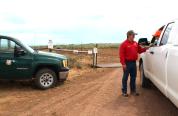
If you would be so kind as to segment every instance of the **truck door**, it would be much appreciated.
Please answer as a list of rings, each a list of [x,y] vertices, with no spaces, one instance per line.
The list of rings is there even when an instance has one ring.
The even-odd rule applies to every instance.
[[[11,68],[12,66],[13,61],[14,57],[13,49],[10,48],[12,48],[8,40],[9,39],[0,39],[0,78],[3,79],[7,79],[8,74],[12,74],[13,72],[13,68]]]
[[[169,37],[169,35],[172,29],[172,27],[174,23],[169,23],[166,28],[164,32],[163,33],[163,34],[159,43],[159,46],[155,47],[153,47],[150,51],[151,57],[150,61],[151,59],[152,70],[151,68],[152,80],[159,89],[165,94],[166,94],[166,87],[167,83],[166,85],[167,80],[166,75],[167,74],[166,71],[167,67],[166,69],[167,63],[167,56],[169,51],[168,47],[169,48],[167,44]]]
[[[22,52],[23,48],[22,47],[13,41],[8,39],[9,38],[0,38],[0,78],[4,79],[8,79],[12,80],[17,79],[25,79],[30,78],[31,72],[32,61],[32,57],[24,50],[24,54],[22,54],[16,55],[16,51],[19,50],[21,50]]]
[[[145,53],[145,60],[144,69],[146,76],[147,74],[149,78],[150,76],[152,67],[151,62],[152,61],[151,58],[152,54],[149,52],[153,49],[151,48],[149,48]]]
[[[167,95],[172,102],[173,100],[173,102],[178,108],[178,83],[177,85],[178,79],[178,61],[177,63],[178,57],[178,23],[176,22],[171,34],[170,38],[170,42],[171,44],[169,48],[169,51],[167,61]]]
[[[178,46],[174,46],[170,47],[170,49],[167,62],[167,95],[173,102],[175,104],[178,106],[178,83],[177,85],[178,77],[177,79],[178,75],[178,69],[177,71],[178,65],[178,61],[177,63],[178,55]]]

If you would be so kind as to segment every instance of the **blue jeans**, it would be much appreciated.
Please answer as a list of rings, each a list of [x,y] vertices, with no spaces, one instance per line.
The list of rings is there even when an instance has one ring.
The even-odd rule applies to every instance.
[[[136,61],[127,61],[126,64],[126,70],[124,70],[122,81],[122,91],[123,93],[127,93],[127,81],[130,74],[130,88],[131,92],[136,92],[136,82],[137,70]]]

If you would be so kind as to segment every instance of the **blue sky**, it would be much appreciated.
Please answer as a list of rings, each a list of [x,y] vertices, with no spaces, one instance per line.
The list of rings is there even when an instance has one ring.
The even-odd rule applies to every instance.
[[[176,0],[166,0],[162,1],[158,0],[149,0],[145,1],[141,0],[0,0],[1,7],[0,8],[0,31],[1,35],[6,35],[18,38],[22,41],[30,45],[46,45],[49,39],[53,40],[54,44],[96,43],[119,43],[123,41],[126,37],[126,32],[131,29],[135,30],[138,34],[137,39],[140,37],[146,37],[150,38],[154,31],[165,23],[177,18],[176,14],[178,10],[177,4]]]

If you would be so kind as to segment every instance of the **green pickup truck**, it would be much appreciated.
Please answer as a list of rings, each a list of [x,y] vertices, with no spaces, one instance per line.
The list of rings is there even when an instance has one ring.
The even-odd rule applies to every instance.
[[[5,36],[0,36],[0,80],[33,80],[36,86],[41,89],[47,89],[53,87],[58,83],[56,82],[62,81],[62,82],[66,80],[68,76],[69,71],[68,64],[68,60],[66,56],[60,55],[58,54],[45,52],[33,50],[32,48],[24,44],[20,41],[14,38],[9,37]]]

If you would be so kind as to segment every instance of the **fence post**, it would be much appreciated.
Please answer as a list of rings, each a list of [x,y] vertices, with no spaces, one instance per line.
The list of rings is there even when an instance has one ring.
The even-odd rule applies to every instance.
[[[48,48],[49,52],[52,52],[52,49],[49,48],[49,50]]]
[[[96,67],[98,63],[97,64],[98,60],[97,61],[98,53],[98,44],[96,44],[96,50],[97,48],[96,57]]]
[[[52,40],[49,40],[48,44],[48,48],[49,52],[52,52],[53,48],[53,44]]]
[[[93,49],[93,68],[96,68],[97,64],[97,53],[98,51],[96,47],[94,48]]]
[[[93,60],[92,68],[93,67],[94,69],[95,65],[95,57],[94,50],[92,50]]]

